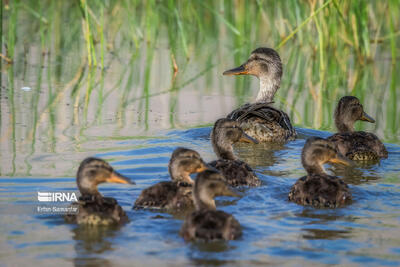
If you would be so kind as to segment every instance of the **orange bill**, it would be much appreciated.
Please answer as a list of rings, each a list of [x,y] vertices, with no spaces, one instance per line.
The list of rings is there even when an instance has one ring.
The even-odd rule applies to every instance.
[[[244,142],[256,144],[260,143],[258,141],[258,140],[255,139],[251,137],[245,133],[243,133],[241,139],[240,137],[239,141]]]
[[[106,179],[106,182],[113,183],[131,184],[136,184],[128,178],[119,173],[115,171],[110,175],[110,177]]]
[[[365,121],[372,123],[375,123],[375,120],[365,112],[363,112],[363,114],[361,118],[360,119],[360,120]]]
[[[341,156],[338,156],[329,160],[330,163],[343,164],[347,166],[352,166],[354,163],[350,160],[346,158]]]
[[[239,197],[241,196],[236,192],[232,190],[232,189],[227,186],[226,186],[223,191],[222,194],[224,196]]]
[[[206,163],[202,162],[202,163],[201,167],[197,168],[195,172],[196,173],[202,172],[208,169],[209,169]]]
[[[223,73],[223,75],[242,75],[249,74],[248,70],[246,68],[244,63],[243,65],[239,66],[239,67],[228,70]]]

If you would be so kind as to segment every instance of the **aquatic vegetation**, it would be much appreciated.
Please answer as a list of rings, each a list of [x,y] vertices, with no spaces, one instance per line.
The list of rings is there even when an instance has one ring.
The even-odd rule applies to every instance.
[[[100,133],[104,136],[131,136],[133,132],[141,135],[148,130],[183,127],[208,124],[240,105],[254,98],[257,87],[252,79],[241,77],[233,81],[221,75],[224,70],[243,62],[255,47],[265,46],[277,49],[283,61],[282,85],[275,98],[276,106],[287,112],[294,125],[330,130],[334,131],[333,112],[337,100],[344,95],[355,95],[370,108],[372,116],[379,122],[375,125],[356,125],[357,129],[368,129],[376,132],[384,141],[398,142],[399,123],[395,116],[400,110],[397,100],[399,63],[397,57],[400,37],[399,6],[398,2],[320,0],[300,1],[188,1],[92,1],[8,1],[2,10],[3,25],[1,127],[6,132],[11,132],[13,137],[5,136],[1,141],[9,144],[5,158],[6,162],[15,161],[18,146],[26,162],[40,151],[63,152],[62,140],[71,140],[74,151],[82,151],[82,146]],[[204,116],[202,110],[212,102],[218,109],[211,115]],[[18,167],[0,172],[16,175]],[[29,93],[22,93],[20,89],[26,86],[34,89]],[[23,121],[21,113],[26,113],[28,118]],[[24,100],[32,104],[23,106]]]

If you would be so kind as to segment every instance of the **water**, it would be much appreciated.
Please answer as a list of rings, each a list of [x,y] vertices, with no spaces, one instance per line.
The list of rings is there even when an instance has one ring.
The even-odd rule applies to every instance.
[[[133,203],[143,189],[156,182],[168,180],[167,166],[170,154],[178,145],[195,149],[208,161],[215,158],[209,143],[210,127],[163,132],[148,139],[119,141],[116,145],[135,148],[95,154],[96,156],[111,160],[113,166],[136,182],[135,186],[117,185],[101,185],[100,190],[104,195],[116,198],[129,215],[130,222],[119,229],[79,227],[65,224],[59,216],[40,215],[32,211],[37,203],[36,190],[76,192],[75,178],[5,178],[0,180],[1,242],[1,262],[18,265],[24,263],[65,266],[102,264],[106,266],[119,265],[184,266],[207,265],[245,266],[265,264],[293,266],[317,264],[326,265],[335,264],[395,266],[400,265],[400,236],[398,229],[400,214],[400,188],[398,177],[400,162],[400,146],[388,144],[389,158],[376,165],[352,168],[328,168],[330,172],[341,174],[350,185],[354,200],[350,206],[337,209],[318,209],[303,207],[287,201],[287,195],[292,184],[305,173],[300,163],[300,152],[307,136],[325,136],[330,133],[298,128],[301,138],[280,147],[264,145],[239,145],[234,148],[240,157],[250,163],[263,182],[261,187],[242,190],[242,198],[218,198],[217,207],[234,215],[244,228],[243,237],[236,241],[211,243],[185,243],[178,233],[182,222],[182,216],[154,211],[132,210]]]

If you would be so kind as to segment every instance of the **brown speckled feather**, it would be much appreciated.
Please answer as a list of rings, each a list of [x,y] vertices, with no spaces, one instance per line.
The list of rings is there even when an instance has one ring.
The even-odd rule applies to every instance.
[[[284,112],[271,106],[270,103],[254,103],[252,104],[246,104],[230,113],[230,114],[226,117],[240,122],[240,127],[250,136],[261,142],[283,142],[295,139],[297,134],[289,119],[288,115]]]
[[[190,184],[179,182],[167,181],[169,182],[161,182],[154,185],[144,190],[135,202],[134,208],[148,208],[172,210],[181,210],[190,208],[194,208],[192,192],[192,187]]]
[[[245,162],[238,160],[227,160],[221,159],[214,161],[210,162],[209,165],[215,168],[222,173],[228,184],[232,186],[261,186],[261,180],[255,175],[253,171]]]
[[[352,198],[350,191],[348,187],[342,180],[338,178],[333,176],[317,174],[305,176],[297,180],[297,182],[293,185],[289,194],[289,200],[302,205],[310,205],[316,207],[324,207],[333,208],[341,206],[350,202]]]
[[[222,211],[212,210],[199,210],[201,211],[196,211],[189,215],[187,217],[180,231],[181,236],[187,241],[194,240],[231,240],[239,238],[242,234],[241,226],[237,220],[231,215]]]
[[[129,220],[126,214],[118,203],[114,198],[106,197],[97,198],[97,197],[84,198],[80,197],[78,202],[73,203],[72,206],[78,207],[79,211],[77,214],[69,214],[64,216],[65,220],[70,223],[82,224],[91,225],[111,225],[122,224],[128,222]]]
[[[383,144],[375,134],[359,131],[358,132],[338,133],[328,138],[328,140],[332,141],[341,154],[352,160],[356,160],[367,161],[371,160],[373,161],[378,160],[381,158],[387,158],[388,154],[387,150]]]

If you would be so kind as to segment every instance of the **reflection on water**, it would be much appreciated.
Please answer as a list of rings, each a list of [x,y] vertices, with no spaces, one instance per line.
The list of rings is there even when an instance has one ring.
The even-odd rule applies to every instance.
[[[281,1],[231,2],[191,1],[184,6],[167,2],[132,3],[118,2],[58,1],[30,1],[22,3],[8,1],[2,16],[5,31],[3,53],[12,60],[12,64],[2,64],[0,96],[0,176],[72,176],[77,163],[86,156],[103,151],[119,150],[121,140],[142,140],[160,130],[209,125],[241,104],[255,99],[259,82],[253,77],[222,77],[223,71],[246,60],[253,49],[259,46],[276,47],[303,20],[309,17],[318,1],[302,3]],[[276,96],[274,105],[286,111],[295,125],[335,131],[332,116],[336,103],[341,96],[351,94],[359,97],[365,109],[378,122],[374,124],[358,122],[357,128],[371,131],[387,142],[398,143],[400,123],[396,116],[400,111],[397,99],[398,83],[396,79],[400,64],[394,54],[400,35],[392,30],[399,28],[399,20],[387,21],[388,5],[395,5],[389,10],[398,10],[398,4],[362,1],[357,4],[341,3],[341,14],[331,2],[326,8],[283,46],[278,49],[284,65],[282,85]],[[351,16],[361,10],[372,10],[358,17],[350,27],[341,16]],[[270,166],[276,162],[266,153],[265,160],[255,164]],[[338,25],[331,29],[323,26],[317,31],[314,25]],[[136,148],[134,142],[128,142],[131,149]],[[360,32],[356,28],[364,29],[367,24],[368,30]],[[89,15],[85,17],[85,7]]]
[[[66,224],[57,216],[38,216],[25,209],[8,216],[0,216],[0,235],[6,237],[2,245],[3,251],[0,260],[7,263],[29,262],[47,265],[56,262],[86,266],[100,265],[111,266],[119,265],[180,266],[213,265],[217,266],[246,265],[300,265],[327,264],[361,265],[366,261],[373,265],[400,265],[398,228],[400,197],[400,189],[398,175],[400,146],[388,144],[389,158],[376,165],[342,169],[327,165],[327,170],[349,179],[353,198],[353,204],[337,209],[316,209],[297,205],[287,200],[289,189],[297,179],[305,174],[300,162],[300,155],[305,139],[299,139],[280,147],[254,146],[236,145],[236,152],[252,166],[262,181],[262,186],[257,188],[241,188],[239,199],[217,198],[218,208],[234,215],[243,226],[243,236],[238,240],[230,242],[204,243],[186,243],[178,234],[186,214],[170,214],[155,210],[132,210],[133,203],[143,189],[152,184],[169,179],[167,168],[169,157],[176,146],[184,146],[194,148],[207,160],[216,159],[208,140],[211,127],[205,127],[188,130],[174,130],[148,139],[125,140],[114,143],[118,149],[94,155],[107,159],[122,173],[135,181],[136,185],[130,187],[115,185],[103,185],[98,189],[106,196],[116,198],[129,217],[131,221],[118,229],[82,227]],[[39,179],[35,178],[10,178],[0,180],[0,209],[3,214],[10,214],[9,210],[22,205],[37,205],[36,190],[45,189],[49,191],[76,190],[74,178]],[[297,128],[306,136],[314,135],[325,136],[326,132]],[[265,157],[273,157],[274,164],[264,166],[260,164]],[[378,179],[368,179],[368,172]]]

